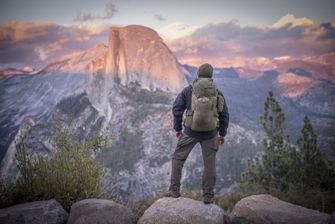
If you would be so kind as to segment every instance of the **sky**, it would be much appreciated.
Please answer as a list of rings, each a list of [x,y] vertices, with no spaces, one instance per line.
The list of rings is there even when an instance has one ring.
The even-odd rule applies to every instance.
[[[204,60],[208,60],[219,66],[252,64],[257,62],[264,63],[266,60],[276,58],[313,56],[335,52],[335,4],[333,0],[224,0],[160,1],[156,0],[97,0],[93,1],[85,0],[60,0],[56,1],[42,0],[0,0],[0,66],[21,65],[39,65],[47,63],[66,54],[85,49],[97,43],[106,43],[108,36],[108,27],[135,24],[147,26],[157,31],[182,63],[197,64]]]
[[[55,1],[45,0],[1,0],[0,3],[1,8],[0,21],[13,20],[24,22],[37,22],[41,21],[62,24],[72,24],[78,13],[90,13],[94,15],[101,15],[105,13],[106,4],[111,3],[115,6],[116,12],[109,18],[104,19],[98,18],[94,20],[97,22],[112,23],[125,25],[134,23],[144,25],[156,29],[161,27],[170,23],[179,22],[194,26],[201,26],[213,22],[227,22],[231,20],[238,20],[241,25],[251,25],[272,24],[286,14],[292,14],[298,17],[307,17],[315,21],[322,22],[328,22],[334,19],[334,14],[335,4],[333,0],[229,0],[231,1],[223,0],[172,0],[168,1],[148,0],[117,0],[113,1],[103,0],[59,0]]]

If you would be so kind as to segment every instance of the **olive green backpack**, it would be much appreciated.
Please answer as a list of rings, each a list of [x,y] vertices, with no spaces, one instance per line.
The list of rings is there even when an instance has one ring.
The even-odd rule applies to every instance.
[[[184,125],[194,131],[210,131],[216,129],[219,125],[218,112],[221,112],[223,109],[224,100],[222,96],[218,94],[215,84],[211,78],[199,78],[194,80],[192,84],[192,107],[191,111],[186,111],[186,117],[184,121]]]

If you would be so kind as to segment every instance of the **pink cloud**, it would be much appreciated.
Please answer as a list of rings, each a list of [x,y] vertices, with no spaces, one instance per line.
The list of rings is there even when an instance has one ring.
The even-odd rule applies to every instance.
[[[62,56],[86,49],[97,43],[103,43],[107,41],[108,35],[108,26],[104,25],[94,24],[63,26],[51,23],[22,23],[14,21],[8,22],[0,22],[0,60],[2,65],[21,64],[24,66],[37,64],[44,65],[49,63]]]
[[[30,40],[47,34],[48,30],[53,28],[54,24],[50,23],[22,23],[14,21],[10,21],[8,22],[0,22],[0,41],[13,41],[11,42]]]
[[[226,66],[229,64],[235,66],[252,64],[257,65],[261,64],[266,67],[267,61],[280,57],[287,56],[298,58],[309,56],[315,56],[335,52],[335,29],[334,22],[321,24],[306,18],[296,18],[292,15],[286,15],[273,25],[268,26],[256,27],[247,26],[245,27],[240,26],[237,21],[233,21],[222,23],[211,23],[197,29],[190,34],[175,40],[169,41],[168,45],[182,63],[188,63],[193,62],[194,65],[199,65],[205,60],[219,66]]]

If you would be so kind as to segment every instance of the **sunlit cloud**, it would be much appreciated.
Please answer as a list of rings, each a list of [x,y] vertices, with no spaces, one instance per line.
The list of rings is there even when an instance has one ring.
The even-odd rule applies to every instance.
[[[168,45],[182,63],[190,63],[194,65],[198,65],[205,61],[210,62],[217,66],[226,66],[229,64],[232,66],[245,66],[254,64],[254,66],[261,64],[266,67],[268,62],[276,58],[282,59],[291,57],[296,58],[326,54],[335,51],[335,33],[334,22],[320,24],[307,18],[297,18],[292,15],[286,15],[272,25],[259,27],[253,26],[242,26],[235,20],[229,22],[215,23],[211,23],[201,27],[193,29],[189,34],[183,35],[176,39],[172,38],[168,39]]]
[[[0,35],[0,41],[14,41],[12,42],[20,41],[31,40],[36,38],[45,36],[49,31],[51,29],[55,26],[51,23],[22,23],[14,21],[10,21],[8,22],[0,22],[0,28],[1,26]]]
[[[96,24],[85,24],[65,26],[49,23],[26,23],[14,22],[4,22],[0,23],[0,58],[1,64],[7,64],[20,63],[25,65],[44,64],[52,62],[58,58],[68,54],[86,49],[97,43],[106,43],[108,35],[108,30],[109,26]]]
[[[110,25],[94,23],[81,23],[79,24],[71,25],[70,27],[76,28],[80,30],[82,30],[88,32],[89,35],[98,35],[104,32],[110,28]]]
[[[218,57],[204,57],[198,56],[200,57],[185,57],[181,62],[185,64],[194,65],[198,66],[206,62],[211,64],[217,67],[233,67],[237,68],[241,67],[246,68],[258,68],[261,70],[268,69],[272,69],[273,67],[272,61],[268,58],[264,57],[255,57],[251,58],[235,56],[236,57],[224,57],[226,56]]]
[[[291,27],[302,26],[310,26],[315,25],[315,22],[312,20],[305,17],[300,18],[296,18],[295,16],[291,14],[288,14],[280,18],[277,22],[272,25],[273,28],[278,28],[283,27],[289,24]]]
[[[278,62],[302,58],[307,59],[317,57],[335,52],[335,21],[320,24],[307,18],[297,18],[292,15],[286,15],[273,24],[266,26],[241,26],[238,21],[234,20],[228,22],[212,23],[199,27],[177,22],[166,25],[156,30],[175,54],[180,62],[198,66],[205,61],[221,67],[242,67],[271,69],[274,60]],[[0,23],[0,56],[1,66],[14,63],[21,63],[25,66],[31,66],[35,64],[48,64],[73,53],[87,49],[98,43],[108,43],[108,32],[110,25],[94,23],[76,23],[72,25],[59,25],[51,23],[26,23],[9,21]],[[331,56],[327,56],[323,61],[328,61]]]
[[[177,39],[191,35],[197,28],[196,26],[192,26],[179,22],[174,22],[176,23],[172,23],[158,29],[157,32],[162,36],[164,40],[168,41],[172,41]]]

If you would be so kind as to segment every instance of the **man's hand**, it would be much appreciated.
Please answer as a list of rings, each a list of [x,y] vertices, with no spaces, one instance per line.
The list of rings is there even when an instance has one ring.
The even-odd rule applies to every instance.
[[[179,139],[181,139],[183,135],[184,134],[180,131],[176,133],[176,137]]]
[[[223,145],[225,141],[224,136],[220,136],[219,139],[219,145],[222,146]]]

